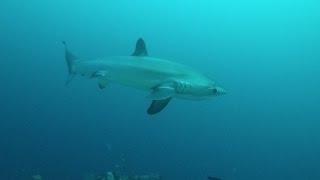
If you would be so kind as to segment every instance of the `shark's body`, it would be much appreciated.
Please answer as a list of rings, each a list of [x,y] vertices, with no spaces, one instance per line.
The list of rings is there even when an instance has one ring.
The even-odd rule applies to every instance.
[[[81,74],[93,78],[97,78],[101,89],[105,88],[109,82],[113,82],[150,92],[149,98],[154,101],[148,109],[148,114],[154,114],[160,112],[169,102],[173,98],[178,98],[196,100],[203,99],[226,93],[222,88],[216,86],[214,82],[211,79],[204,75],[187,66],[167,60],[149,57],[147,51],[144,41],[140,38],[137,42],[135,52],[130,56],[119,56],[103,58],[92,60],[83,60],[76,58],[66,47],[66,58],[68,65],[70,75]]]
[[[177,83],[176,92],[183,91],[186,93],[178,93],[174,95],[177,97],[187,99],[193,99],[195,100],[204,98],[204,96],[195,96],[189,95],[186,91],[194,90],[188,86],[205,86],[209,84],[214,85],[212,81],[203,75],[186,66],[166,60],[149,57],[123,56],[119,56],[115,57],[111,57],[87,61],[79,61],[79,63],[75,63],[74,67],[80,75],[81,74],[91,77],[99,76],[100,84],[102,86],[108,82],[114,82],[139,89],[148,91],[157,86],[164,83],[175,82]]]

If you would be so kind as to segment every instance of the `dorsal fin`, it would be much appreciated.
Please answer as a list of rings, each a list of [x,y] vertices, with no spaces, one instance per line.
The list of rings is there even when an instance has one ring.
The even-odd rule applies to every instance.
[[[136,43],[136,45],[134,53],[133,52],[132,56],[148,56],[148,54],[145,42],[144,41],[142,38],[139,38]]]

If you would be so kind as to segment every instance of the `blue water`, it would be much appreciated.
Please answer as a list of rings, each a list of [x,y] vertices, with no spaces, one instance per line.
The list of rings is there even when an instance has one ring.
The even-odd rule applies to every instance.
[[[0,180],[26,180],[37,174],[41,174],[45,180],[71,180],[82,179],[87,174],[98,174],[113,170],[119,166],[123,172],[130,174],[158,173],[168,180],[204,180],[209,175],[220,177],[224,180],[320,180],[320,104],[320,22],[320,3],[315,0],[198,0],[108,0],[57,0],[53,1],[33,0],[1,0],[0,8]],[[145,112],[150,102],[145,97],[145,92],[113,84],[104,90],[98,89],[96,81],[78,77],[67,88],[64,84],[68,76],[61,39],[67,41],[71,49],[79,56],[92,58],[115,55],[128,55],[133,52],[135,41],[140,37],[144,37],[150,55],[176,61],[191,66],[212,77],[228,91],[227,95],[200,102],[173,100],[163,112],[151,117]]]

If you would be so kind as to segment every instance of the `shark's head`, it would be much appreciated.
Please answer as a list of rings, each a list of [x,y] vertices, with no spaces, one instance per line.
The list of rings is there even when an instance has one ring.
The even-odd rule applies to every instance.
[[[210,91],[211,95],[212,96],[218,96],[225,95],[227,93],[226,90],[221,87],[217,86],[212,86],[214,87],[210,87],[209,89],[211,92]]]
[[[197,100],[206,99],[214,97],[219,96],[226,94],[226,90],[221,87],[216,85],[211,79],[197,79],[189,82],[190,84],[181,94],[184,98]]]
[[[218,86],[210,84],[211,85],[205,85],[207,86],[202,85],[196,86],[198,85],[193,86],[190,90],[191,94],[196,97],[201,98],[207,98],[219,96],[224,95],[226,94],[226,90]]]

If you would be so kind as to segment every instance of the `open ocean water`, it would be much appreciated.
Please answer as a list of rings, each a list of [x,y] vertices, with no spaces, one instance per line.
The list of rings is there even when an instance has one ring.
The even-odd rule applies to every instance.
[[[112,170],[131,175],[157,173],[165,180],[206,180],[208,175],[228,180],[320,180],[320,1],[312,0],[123,0],[1,0],[0,7],[0,180],[29,180],[35,175],[41,175],[43,180],[83,180],[90,174],[102,174]],[[211,77],[228,91],[227,95],[204,101],[173,100],[163,112],[151,117],[145,112],[150,103],[145,92],[114,84],[103,90],[98,89],[97,81],[77,76],[69,86],[64,86],[68,75],[61,40],[68,42],[69,48],[80,57],[93,58],[116,55],[129,55],[133,52],[136,40],[141,37],[145,39],[151,56],[167,59],[193,67]]]

